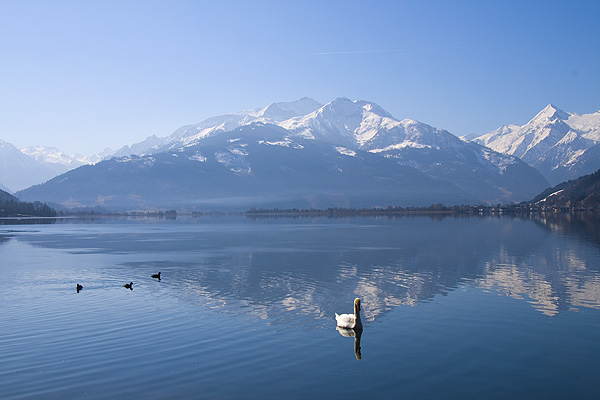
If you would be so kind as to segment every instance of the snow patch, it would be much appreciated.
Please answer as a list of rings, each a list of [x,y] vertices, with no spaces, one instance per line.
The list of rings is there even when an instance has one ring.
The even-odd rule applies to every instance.
[[[246,159],[244,155],[232,153],[230,148],[230,152],[218,151],[215,154],[215,159],[234,173],[238,175],[252,175],[252,170]]]
[[[557,195],[564,191],[564,189],[561,189],[549,195],[543,199],[537,202],[538,203],[546,202],[548,198],[552,197],[553,196]]]
[[[279,146],[297,149],[302,149],[305,147],[301,145],[292,141],[288,138],[283,139],[285,140],[277,141],[270,141],[262,140],[258,141],[258,144],[262,144],[272,146]]]
[[[339,146],[334,149],[339,153],[343,155],[354,157],[356,157],[356,152],[350,149],[343,147]]]
[[[562,166],[568,168],[576,164],[579,160],[579,158],[587,151],[584,149],[580,150],[574,151],[566,156],[569,158],[565,158],[562,163],[553,167],[553,169],[556,169]]]
[[[229,151],[233,154],[241,156],[247,156],[248,154],[249,153],[242,148],[230,148]]]
[[[207,161],[207,159],[204,155],[203,157],[200,152],[196,152],[196,153],[188,157],[188,159],[192,161],[205,162]]]
[[[485,149],[482,149],[481,153],[480,153],[484,160],[488,161],[488,166],[495,167],[498,171],[501,176],[506,172],[507,167],[511,165],[518,163],[516,160],[508,156]]]
[[[407,148],[426,149],[433,148],[433,146],[409,141],[404,141],[404,142],[396,144],[391,145],[384,148],[383,148],[368,150],[372,153],[378,153],[385,152],[393,150],[398,150],[402,149]]]

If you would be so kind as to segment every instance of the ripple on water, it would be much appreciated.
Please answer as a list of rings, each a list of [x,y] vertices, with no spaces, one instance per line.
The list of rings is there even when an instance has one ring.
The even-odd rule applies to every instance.
[[[507,220],[454,220],[404,219],[396,221],[350,220],[314,224],[245,222],[238,225],[136,225],[71,227],[64,233],[59,226],[15,236],[1,245],[3,286],[0,300],[5,307],[0,315],[0,375],[2,398],[238,398],[248,393],[264,398],[321,398],[342,396],[396,398],[495,398],[520,397],[528,392],[567,398],[568,391],[592,394],[600,364],[600,349],[595,334],[600,326],[599,298],[598,250],[556,236],[530,222]],[[356,360],[354,338],[343,337],[335,329],[334,312],[352,312],[353,297],[362,297],[365,330],[361,338],[362,360]],[[360,389],[347,390],[347,382],[361,382]],[[533,237],[534,250],[522,243],[527,237]],[[149,277],[160,270],[164,278],[160,282]],[[85,289],[76,294],[75,283],[81,283]],[[132,292],[121,286],[133,280]]]

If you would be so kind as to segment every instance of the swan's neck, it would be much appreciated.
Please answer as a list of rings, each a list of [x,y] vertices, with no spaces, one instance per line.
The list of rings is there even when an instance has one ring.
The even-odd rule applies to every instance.
[[[357,306],[355,304],[354,311],[355,322],[354,327],[356,329],[362,329],[362,323],[360,317],[360,312]]]

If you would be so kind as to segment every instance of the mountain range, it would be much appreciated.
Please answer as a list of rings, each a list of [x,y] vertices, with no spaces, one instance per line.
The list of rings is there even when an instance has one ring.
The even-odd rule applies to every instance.
[[[69,155],[56,148],[40,146],[35,146],[21,149],[8,142],[0,139],[0,189],[8,192],[12,192],[24,189],[30,186],[44,182],[56,176],[83,165],[92,164],[98,162],[106,155],[113,153],[109,149],[106,154],[100,154],[91,156],[73,155]]]
[[[475,138],[473,140],[498,152],[515,156],[538,170],[553,185],[585,175],[590,174],[600,168],[600,111],[590,114],[580,115],[563,111],[555,106],[550,104],[525,125],[505,125],[493,131]]]
[[[166,138],[151,137],[139,143],[119,149],[113,158],[91,165],[83,166],[18,193],[22,199],[36,199],[76,207],[102,206],[112,209],[150,209],[154,208],[205,209],[246,209],[253,206],[268,207],[364,207],[398,205],[428,205],[435,202],[449,204],[472,203],[503,203],[530,199],[548,186],[546,178],[515,156],[502,154],[476,143],[463,140],[446,131],[410,119],[398,120],[375,103],[339,98],[324,105],[306,97],[294,102],[275,103],[263,108],[210,118],[200,123],[179,128]]]

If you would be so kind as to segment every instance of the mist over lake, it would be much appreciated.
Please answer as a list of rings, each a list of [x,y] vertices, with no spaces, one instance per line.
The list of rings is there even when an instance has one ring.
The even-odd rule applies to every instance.
[[[445,217],[441,216],[256,218],[243,217],[111,218],[46,220],[47,224],[0,225],[0,271],[2,278],[0,325],[0,398],[6,399],[45,398],[126,398],[133,399],[200,398],[432,398],[495,399],[518,398],[569,399],[599,397],[597,377],[600,372],[600,233],[597,214],[540,215],[527,219],[504,217]],[[359,335],[336,330],[335,313],[352,313],[353,300],[361,298],[363,330]],[[132,291],[122,286],[133,281]],[[161,271],[161,280],[150,277]]]

